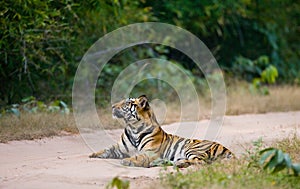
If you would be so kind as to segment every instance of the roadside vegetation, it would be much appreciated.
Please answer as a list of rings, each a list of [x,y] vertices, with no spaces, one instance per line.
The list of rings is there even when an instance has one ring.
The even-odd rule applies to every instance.
[[[70,105],[73,81],[78,64],[85,53],[99,38],[112,31],[126,25],[140,22],[160,22],[172,24],[183,28],[194,34],[206,44],[213,54],[222,69],[228,78],[237,78],[252,84],[251,91],[267,95],[268,93],[267,86],[277,84],[300,85],[299,22],[300,5],[297,1],[289,0],[280,1],[276,0],[268,1],[242,0],[210,1],[191,1],[177,0],[173,1],[127,0],[95,0],[79,1],[73,0],[51,1],[34,0],[14,1],[5,0],[0,2],[0,76],[1,80],[0,91],[0,109],[13,104],[21,103],[22,99],[33,96],[39,100],[47,103],[59,99]],[[172,48],[154,44],[145,44],[128,48],[116,55],[105,65],[97,83],[96,92],[96,103],[103,109],[110,101],[110,96],[112,85],[119,73],[131,63],[140,60],[148,58],[160,58],[178,65],[189,73],[200,91],[203,87],[203,74],[193,61],[177,50]],[[164,94],[171,88],[165,87],[156,90],[160,81],[148,80],[137,92],[146,90],[159,95]],[[156,70],[162,74],[164,70]],[[167,98],[174,96],[172,92]]]
[[[59,101],[53,101],[48,104],[37,100],[34,98],[26,98],[27,101],[20,104],[16,104],[8,107],[2,114],[0,118],[0,142],[5,142],[13,140],[32,139],[60,135],[77,134],[78,130],[72,113],[72,109],[67,106],[62,106]],[[227,89],[227,106],[226,115],[234,115],[271,112],[275,112],[300,111],[300,88],[296,86],[275,86],[269,87],[269,95],[250,94],[249,89],[249,85],[247,82],[231,81]],[[98,109],[98,115],[106,129],[117,129],[124,128],[116,120],[112,119],[111,111],[110,107]],[[180,105],[170,102],[167,107],[167,113],[163,124],[169,124],[175,122],[180,121]],[[201,119],[209,119],[210,113],[211,101],[206,97],[198,100],[201,102],[203,113],[201,115]]]
[[[218,162],[214,164],[199,167],[195,170],[188,171],[184,173],[180,171],[173,173],[161,174],[161,182],[163,188],[206,188],[275,188],[294,188],[300,188],[300,160],[299,156],[300,144],[300,139],[295,135],[283,140],[274,142],[271,146],[278,151],[282,151],[288,153],[284,155],[276,156],[274,152],[267,154],[262,152],[268,152],[268,150],[261,140],[253,142],[253,147],[248,150],[244,155],[237,160]],[[288,158],[289,163],[293,162],[296,167],[294,172],[285,162],[284,156],[289,156]]]
[[[5,0],[0,2],[0,76],[1,80],[0,91],[0,142],[12,140],[31,139],[56,135],[67,132],[78,133],[72,113],[72,86],[77,67],[85,52],[100,38],[106,34],[128,24],[143,22],[160,22],[172,24],[183,28],[194,34],[206,44],[216,59],[224,75],[227,88],[227,115],[235,115],[249,113],[260,113],[280,111],[291,111],[300,110],[300,87],[299,21],[300,5],[294,0],[276,1],[233,0],[221,1],[189,1],[177,0],[173,1],[123,0],[95,0],[79,1],[73,0],[51,1],[34,0],[14,1]],[[112,86],[118,75],[133,62],[148,58],[156,58],[166,60],[175,64],[186,73],[193,83],[199,95],[202,112],[201,118],[205,119],[209,118],[211,105],[209,88],[203,73],[190,58],[175,49],[157,44],[144,44],[125,49],[116,55],[105,65],[97,82],[95,93],[95,102],[99,111],[99,116],[108,130],[121,127],[111,119],[110,107]],[[171,123],[179,120],[180,110],[176,92],[171,86],[164,82],[156,79],[149,79],[137,84],[131,92],[132,97],[147,93],[151,100],[157,98],[168,103],[167,117],[164,123]],[[184,85],[186,81],[173,74],[172,79],[179,85]],[[161,75],[165,74],[163,69],[151,70]],[[213,72],[206,77],[216,77]],[[152,77],[152,73],[148,73],[148,78]],[[124,89],[129,88],[124,84]]]
[[[206,165],[184,169],[178,169],[174,168],[174,170],[166,169],[162,171],[159,178],[147,187],[148,186],[143,187],[150,189],[154,188],[158,189],[162,188],[179,189],[196,189],[201,188],[208,189],[212,188],[217,189],[221,188],[244,189],[260,188],[283,189],[295,189],[300,188],[300,158],[299,154],[300,146],[300,139],[295,135],[294,135],[280,141],[275,141],[271,146],[274,151],[270,151],[270,149],[261,139],[253,142],[252,146],[250,146],[242,156],[235,160],[216,162],[210,165]],[[107,186],[107,188],[130,188],[130,181],[116,177]],[[291,168],[293,164],[294,168]]]

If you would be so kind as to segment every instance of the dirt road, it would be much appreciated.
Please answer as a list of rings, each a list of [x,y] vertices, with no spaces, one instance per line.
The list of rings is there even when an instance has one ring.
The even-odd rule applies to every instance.
[[[105,188],[106,184],[115,176],[124,177],[131,180],[131,184],[132,188],[144,188],[145,184],[141,185],[143,179],[147,184],[153,179],[158,177],[160,168],[133,168],[121,166],[118,160],[89,159],[88,156],[93,151],[85,144],[80,135],[72,136],[56,137],[30,141],[13,141],[6,144],[0,144],[0,188],[23,188],[52,188],[50,189],[67,188],[86,188],[90,189],[97,188]],[[226,116],[224,120],[224,124],[216,139],[219,142],[231,149],[238,155],[244,152],[244,148],[252,141],[262,137],[265,142],[268,142],[280,139],[296,133],[300,137],[300,112],[289,112],[285,113],[273,113],[254,115]],[[192,137],[199,138],[203,138],[209,122],[205,120],[197,123],[189,122],[184,124],[188,125],[197,124],[197,130]],[[168,132],[173,132],[177,128],[178,124],[172,124],[162,127]],[[116,139],[121,131],[117,130],[109,131]],[[135,179],[140,181],[135,183]]]

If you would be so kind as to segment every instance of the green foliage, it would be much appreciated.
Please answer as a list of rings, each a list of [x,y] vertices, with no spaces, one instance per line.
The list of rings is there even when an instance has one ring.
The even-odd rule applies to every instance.
[[[252,94],[256,94],[257,93],[263,95],[267,95],[269,94],[269,90],[268,90],[267,86],[263,86],[262,82],[260,78],[256,78],[254,79],[253,80],[251,85],[250,83],[249,89]]]
[[[258,93],[264,95],[268,95],[269,91],[266,85],[269,84],[273,84],[275,83],[278,76],[278,72],[276,67],[272,64],[270,62],[268,57],[266,56],[261,56],[257,59],[253,61],[247,58],[245,58],[241,56],[237,57],[234,63],[232,70],[238,77],[244,78],[249,81],[252,81],[252,83],[249,88],[250,88],[251,93],[256,94],[254,93]]]
[[[172,1],[165,0],[161,1],[146,1],[147,5],[153,7],[153,12],[161,21],[177,25],[187,29],[198,36],[202,40],[204,41],[217,57],[219,62],[222,66],[230,71],[234,63],[234,59],[240,55],[247,58],[254,59],[262,55],[266,55],[271,58],[271,62],[277,67],[280,77],[287,80],[298,76],[300,67],[299,61],[300,57],[299,49],[300,39],[298,32],[299,19],[293,19],[300,16],[300,5],[295,1],[290,0],[282,1],[275,0],[269,1],[241,0],[212,1],[208,0],[198,1],[186,1],[178,0]],[[281,11],[283,6],[286,11]]]
[[[19,117],[21,116],[21,112],[34,113],[43,112],[54,113],[69,114],[70,110],[68,106],[64,101],[60,100],[55,100],[47,104],[45,102],[38,100],[34,97],[32,95],[21,100],[23,104],[14,104],[2,109],[0,113],[0,117],[8,113],[11,113],[16,116]]]
[[[272,65],[269,65],[261,74],[261,80],[264,82],[268,84],[274,84],[276,80],[276,79],[278,76],[278,72],[276,67]]]
[[[51,1],[41,1],[28,0],[24,1],[1,1],[0,7],[2,7],[0,21],[1,25],[0,34],[0,41],[1,57],[0,72],[3,84],[0,87],[0,92],[1,100],[9,104],[17,101],[24,97],[35,93],[41,95],[55,95],[60,89],[63,94],[65,86],[69,85],[69,78],[72,74],[70,72],[74,59],[71,46],[74,38],[73,34],[77,28],[71,25],[77,20],[76,14],[73,9],[77,5],[69,1],[61,1],[58,3]]]
[[[253,83],[252,90],[264,94],[268,94],[265,84],[274,84],[279,77],[281,82],[286,82],[299,84],[300,72],[300,45],[299,25],[300,9],[300,4],[296,1],[290,0],[282,1],[276,0],[268,1],[246,0],[228,0],[224,1],[216,0],[189,1],[179,0],[170,1],[166,0],[158,1],[142,0],[95,0],[79,1],[73,0],[51,1],[33,0],[13,1],[5,0],[0,2],[0,76],[2,83],[0,87],[0,106],[17,103],[27,96],[35,96],[44,101],[50,101],[58,98],[70,103],[73,78],[79,61],[89,47],[98,39],[107,33],[127,24],[149,21],[158,21],[177,25],[186,29],[200,38],[211,50],[220,64],[229,74],[243,78]],[[202,87],[204,82],[202,73],[193,62],[184,56],[178,51],[158,45],[146,44],[142,47],[134,47],[126,50],[112,58],[108,67],[103,70],[104,80],[98,82],[97,91],[101,104],[110,94],[110,89],[115,77],[130,63],[137,60],[154,57],[166,59],[180,64],[193,75],[193,80]],[[150,81],[157,84],[160,82]]]
[[[290,156],[286,153],[283,153],[282,150],[274,148],[267,148],[259,152],[261,156],[259,163],[264,167],[262,168],[266,169],[271,170],[272,173],[276,173],[283,170],[283,169],[287,169],[288,171],[292,170],[295,176],[299,176],[300,174],[300,164],[298,164],[292,163]]]
[[[118,178],[119,177],[114,177],[106,187],[108,189],[112,189],[116,187],[118,189],[129,189],[129,185],[130,185],[129,181],[126,181],[125,179],[125,181]]]
[[[274,79],[274,81],[270,82],[267,83],[272,84],[276,81],[275,80],[278,75],[276,67],[274,67],[272,63],[270,63],[268,56],[263,55],[263,56],[258,57],[256,60],[252,60],[248,58],[246,58],[242,56],[236,57],[232,70],[236,75],[237,76],[245,79],[249,81],[253,81],[256,77],[261,77],[263,82],[268,79]]]
[[[147,21],[151,18],[150,9],[146,7],[142,8],[139,7],[142,2],[136,1],[120,1],[110,0],[106,1],[96,0],[80,1],[72,0],[54,1],[48,0],[44,1],[40,0],[10,1],[6,0],[0,2],[0,76],[2,83],[0,86],[0,106],[20,102],[21,99],[27,96],[35,96],[47,101],[58,98],[63,100],[69,102],[71,98],[71,90],[73,79],[78,63],[85,52],[95,41],[106,33],[115,29],[121,26],[136,22]]]
[[[246,158],[248,162],[248,167],[259,167],[258,162],[260,157],[259,153],[261,150],[263,146],[263,142],[262,138],[261,138],[257,139],[258,140],[252,142],[253,148],[249,150],[248,148],[246,151],[246,155],[245,159]]]

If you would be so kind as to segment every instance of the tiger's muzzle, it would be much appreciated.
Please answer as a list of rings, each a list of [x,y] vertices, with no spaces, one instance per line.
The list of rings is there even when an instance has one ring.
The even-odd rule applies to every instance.
[[[112,110],[113,119],[114,118],[124,118],[124,116],[122,112],[118,109],[113,107]]]

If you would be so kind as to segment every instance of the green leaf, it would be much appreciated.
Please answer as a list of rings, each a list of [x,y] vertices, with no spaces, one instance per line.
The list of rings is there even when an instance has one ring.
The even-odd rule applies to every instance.
[[[265,55],[261,56],[255,61],[255,65],[256,64],[261,67],[264,67],[268,65],[269,63],[269,57]]]
[[[46,108],[46,104],[45,106],[44,102],[40,101],[37,101],[37,107],[41,110],[42,110]]]
[[[260,159],[259,163],[261,164],[259,165],[263,165],[266,161],[266,160],[272,156],[276,155],[275,154],[275,149],[271,148],[263,150],[263,153],[261,150],[260,154],[264,153],[263,154]]]
[[[59,106],[60,105],[60,101],[58,100],[56,100],[52,102],[50,106]]]
[[[253,78],[252,84],[257,90],[261,85],[261,79],[259,78],[255,78],[254,80]]]
[[[114,177],[110,183],[108,184],[106,188],[112,188],[116,187],[118,189],[128,189],[129,187],[129,181],[124,181],[118,178],[119,177]]]
[[[31,96],[28,97],[24,98],[20,101],[22,101],[24,103],[35,100],[35,97]]]
[[[64,108],[68,108],[67,104],[65,102],[61,101],[60,100],[60,105],[64,106],[62,107]]]
[[[10,110],[12,113],[18,117],[20,117],[20,111],[16,108],[11,108]]]
[[[292,162],[290,157],[286,152],[284,155],[284,158],[287,168],[291,168],[292,166]]]
[[[274,150],[275,153],[276,148],[270,147],[271,148],[266,148],[260,151],[259,153],[260,155],[268,151]]]
[[[284,152],[283,154],[282,150],[277,150],[276,153],[277,163],[280,164],[284,161]]]
[[[292,169],[294,173],[295,176],[299,176],[300,174],[300,164],[299,163],[297,164],[292,164]]]
[[[278,165],[277,161],[277,157],[276,154],[270,159],[269,163],[268,161],[264,167],[264,169],[272,169]]]
[[[284,163],[277,165],[276,166],[273,170],[272,173],[276,173],[284,169],[285,167],[286,169],[286,164]]]
[[[278,76],[278,72],[276,67],[272,65],[269,66],[262,72],[261,77],[263,81],[269,84],[271,84],[275,83],[276,79]]]

